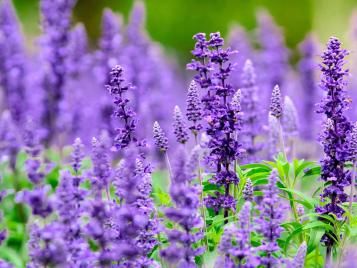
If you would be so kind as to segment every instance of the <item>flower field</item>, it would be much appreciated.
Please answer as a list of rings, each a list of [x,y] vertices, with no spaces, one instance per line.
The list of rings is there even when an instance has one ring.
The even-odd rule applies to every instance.
[[[41,34],[30,49],[11,0],[0,0],[0,268],[17,267],[42,268],[139,267],[189,268],[194,267],[271,268],[278,267],[301,268],[306,267],[347,268],[356,267],[357,219],[356,211],[357,119],[357,57],[335,36],[321,42],[311,33],[297,47],[298,61],[291,60],[291,50],[286,46],[282,31],[267,11],[257,12],[257,27],[251,33],[235,24],[226,38],[218,32],[196,34],[186,42],[192,44],[191,59],[184,68],[157,43],[153,41],[146,30],[144,2],[136,0],[127,21],[110,9],[103,10],[100,39],[94,44],[89,40],[84,24],[73,22],[72,15],[76,0],[40,0]],[[356,30],[351,38],[357,43]]]

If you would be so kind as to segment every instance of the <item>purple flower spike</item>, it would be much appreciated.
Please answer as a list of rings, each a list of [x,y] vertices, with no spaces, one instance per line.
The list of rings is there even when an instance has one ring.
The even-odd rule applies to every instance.
[[[173,125],[174,129],[174,133],[176,137],[177,142],[183,144],[184,144],[188,141],[188,137],[187,128],[181,111],[179,107],[180,106],[175,106],[174,110],[173,121],[174,119]]]
[[[116,130],[117,134],[114,140],[114,144],[117,149],[122,149],[128,146],[132,142],[136,142],[135,132],[137,124],[136,114],[130,106],[129,103],[129,99],[125,96],[126,92],[132,90],[131,84],[126,84],[123,75],[123,68],[118,65],[111,70],[110,75],[109,83],[106,87],[109,92],[114,98],[114,106],[113,116],[120,120],[121,126]]]
[[[262,245],[259,248],[259,250],[265,252],[264,256],[260,257],[260,264],[269,267],[273,267],[280,263],[281,259],[277,259],[273,256],[279,249],[277,242],[277,240],[280,236],[283,230],[283,228],[279,225],[282,223],[284,214],[284,209],[279,196],[279,190],[277,186],[278,176],[277,172],[274,168],[269,177],[269,181],[264,191],[264,195],[262,200],[258,207],[258,211],[260,212],[259,216],[256,221],[258,231],[263,237]]]
[[[246,183],[243,189],[242,194],[243,192],[243,197],[245,201],[251,201],[249,202],[253,201],[253,196],[254,192],[253,185],[250,178],[249,177],[246,181]]]
[[[187,95],[186,106],[187,106],[186,110],[186,114],[187,120],[191,122],[190,130],[192,131],[194,135],[198,135],[197,134],[202,128],[201,124],[200,123],[202,119],[202,112],[200,96],[199,95],[197,83],[194,80],[190,83]]]
[[[270,110],[270,114],[279,119],[281,118],[283,113],[282,100],[281,93],[280,89],[278,85],[275,85],[272,92],[271,99]]]
[[[155,121],[153,125],[153,136],[155,143],[156,147],[162,152],[166,152],[168,149],[168,140],[166,136],[166,135],[157,121]]]
[[[287,136],[297,136],[298,134],[298,118],[297,111],[293,102],[288,96],[285,96],[284,101],[284,113],[282,117],[282,125],[284,132]]]
[[[19,124],[24,122],[27,105],[27,102],[25,96],[25,78],[26,74],[25,65],[26,61],[24,48],[23,45],[24,44],[21,31],[16,15],[15,11],[10,0],[3,0],[0,5],[0,83],[4,91],[5,103],[7,109],[9,110],[14,121]]]
[[[343,68],[345,63],[345,56],[349,53],[344,49],[342,49],[340,41],[336,37],[331,37],[328,42],[326,51],[322,55],[322,61],[320,68],[322,72],[321,87],[325,92],[325,96],[319,106],[318,113],[325,114],[326,122],[324,132],[321,138],[321,142],[324,152],[324,157],[321,163],[321,178],[326,184],[321,195],[322,205],[316,209],[318,213],[325,214],[334,214],[337,218],[343,220],[344,210],[340,205],[348,200],[348,196],[343,189],[351,183],[351,176],[349,171],[345,167],[345,163],[350,160],[351,156],[348,149],[349,143],[348,139],[352,126],[344,114],[349,104],[345,91],[346,82],[344,79],[348,74],[347,70]],[[326,246],[333,246],[334,242],[326,233],[322,239]]]

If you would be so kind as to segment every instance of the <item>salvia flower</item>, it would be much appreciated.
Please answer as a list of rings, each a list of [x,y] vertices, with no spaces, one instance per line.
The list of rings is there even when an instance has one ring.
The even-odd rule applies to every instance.
[[[172,184],[170,190],[170,194],[175,205],[175,207],[166,209],[165,213],[168,218],[180,226],[180,230],[175,229],[171,230],[167,230],[167,234],[170,244],[169,246],[161,251],[161,256],[170,263],[179,265],[176,267],[196,267],[195,262],[195,256],[201,255],[204,251],[204,248],[194,246],[202,239],[202,234],[200,230],[202,226],[202,220],[199,213],[200,200],[199,199],[200,189],[190,185],[191,178],[190,175],[185,172],[185,168],[187,161],[184,152],[180,150],[175,164],[173,169]]]
[[[314,131],[315,105],[317,102],[318,92],[318,88],[316,79],[316,75],[317,65],[314,58],[317,52],[316,43],[312,36],[308,35],[300,45],[299,47],[301,55],[301,59],[299,63],[299,71],[301,78],[303,104],[300,111],[304,120],[302,122],[302,134],[304,138],[309,140],[313,138]]]
[[[245,61],[241,77],[242,83],[241,92],[242,90],[241,107],[242,114],[241,116],[242,126],[240,134],[240,138],[242,139],[243,146],[246,151],[246,156],[244,162],[256,161],[258,156],[257,155],[262,148],[262,146],[258,144],[256,140],[257,136],[261,134],[261,116],[258,98],[258,88],[256,84],[256,76],[254,67],[252,61],[248,59]]]
[[[122,149],[128,146],[132,142],[136,142],[135,131],[137,123],[136,114],[130,106],[129,103],[129,99],[125,95],[127,91],[132,89],[131,84],[126,84],[123,75],[123,68],[117,64],[111,71],[110,74],[109,84],[106,86],[109,93],[113,96],[114,100],[114,109],[113,116],[120,119],[121,126],[116,130],[117,134],[114,140],[114,144],[117,149]]]
[[[202,127],[200,121],[201,123],[202,117],[202,110],[200,97],[199,95],[197,83],[193,80],[192,80],[189,86],[187,95],[186,104],[186,114],[187,120],[192,123],[191,124],[189,128],[193,133],[195,136],[200,131]]]
[[[155,121],[153,125],[153,136],[155,143],[156,146],[160,151],[165,152],[168,150],[168,140],[166,136],[166,135],[157,121]]]
[[[344,77],[348,75],[348,71],[343,68],[345,62],[344,59],[348,52],[341,48],[341,43],[337,38],[331,37],[328,42],[326,51],[322,55],[322,64],[319,66],[322,72],[321,85],[326,94],[319,106],[318,113],[324,113],[327,123],[321,141],[324,152],[324,157],[321,163],[321,178],[326,184],[321,195],[322,206],[317,208],[317,212],[323,214],[334,214],[339,219],[343,219],[344,210],[340,205],[349,198],[343,189],[350,184],[350,172],[345,169],[345,164],[350,158],[350,154],[348,148],[348,136],[351,130],[352,126],[343,113],[348,107],[348,102],[345,91],[345,87],[346,83]],[[334,242],[326,234],[323,239],[328,247]]]
[[[250,178],[247,178],[246,183],[244,186],[243,191],[242,190],[244,200],[249,201],[253,201],[253,197],[254,191],[252,182]]]
[[[72,167],[76,175],[78,175],[81,168],[82,161],[84,157],[83,150],[84,146],[80,138],[76,138],[73,144],[72,161]]]
[[[4,91],[5,103],[6,106],[9,110],[13,119],[17,123],[23,123],[27,105],[25,94],[25,77],[26,73],[25,66],[26,61],[21,31],[11,0],[3,0],[0,5],[0,68],[1,72],[0,79],[0,83]]]
[[[268,139],[268,153],[270,158],[273,158],[278,152],[279,145],[280,139],[280,124],[277,118],[270,114],[268,116],[268,124],[269,128]]]
[[[351,160],[355,162],[357,161],[357,122],[355,122],[355,124],[353,126],[350,137],[350,146],[349,144],[351,156]]]
[[[262,244],[259,248],[260,251],[264,252],[264,255],[260,257],[260,263],[268,267],[273,267],[279,264],[281,260],[274,257],[273,255],[279,251],[279,247],[277,243],[277,240],[280,236],[283,230],[283,228],[279,225],[282,223],[284,214],[284,209],[279,196],[279,190],[277,186],[278,176],[277,172],[274,168],[269,177],[268,184],[263,192],[264,194],[262,201],[259,205],[258,210],[260,214],[256,220],[257,228],[258,232],[263,236]]]
[[[40,5],[42,18],[41,22],[43,30],[42,44],[44,52],[44,65],[47,67],[44,69],[43,86],[45,94],[44,103],[45,109],[42,116],[42,121],[47,131],[46,142],[50,142],[55,132],[54,131],[57,124],[57,119],[59,112],[59,105],[63,97],[63,93],[67,75],[66,61],[68,54],[68,44],[71,20],[71,12],[77,0],[41,0]]]
[[[206,205],[216,210],[221,208],[225,208],[225,215],[228,215],[228,211],[235,208],[234,198],[229,193],[229,185],[238,183],[238,178],[233,170],[234,161],[241,157],[244,150],[241,149],[241,145],[236,138],[240,128],[239,112],[240,106],[237,102],[239,99],[237,95],[233,102],[230,101],[236,91],[229,82],[229,78],[232,70],[232,64],[229,57],[232,53],[236,53],[229,48],[223,49],[224,41],[219,32],[210,34],[210,38],[208,41],[205,34],[201,33],[194,35],[196,42],[195,47],[192,53],[195,58],[191,63],[187,65],[188,69],[196,71],[195,80],[205,92],[202,97],[204,119],[207,123],[206,128],[206,132],[209,137],[209,141],[207,147],[209,152],[206,160],[211,167],[215,170],[215,174],[211,181],[226,189],[224,196],[218,192],[213,196],[209,196],[206,200]]]
[[[283,113],[283,109],[281,93],[280,89],[278,85],[275,85],[273,89],[271,97],[270,110],[270,114],[279,119],[281,118]]]
[[[224,267],[242,267],[251,268],[255,267],[259,264],[259,260],[255,255],[256,251],[251,245],[250,241],[251,233],[253,230],[251,223],[251,212],[252,206],[250,202],[246,202],[243,206],[239,214],[239,219],[238,226],[228,226],[225,231],[221,240],[219,248],[222,253],[225,257],[220,257],[223,259]]]
[[[297,136],[298,134],[299,128],[297,111],[295,106],[292,100],[287,96],[285,96],[284,101],[284,113],[282,117],[282,125],[284,132],[287,136]]]
[[[175,106],[174,110],[173,121],[174,134],[175,134],[177,142],[183,144],[185,144],[188,140],[188,136],[186,124],[183,117],[181,110],[179,107],[180,106]]]

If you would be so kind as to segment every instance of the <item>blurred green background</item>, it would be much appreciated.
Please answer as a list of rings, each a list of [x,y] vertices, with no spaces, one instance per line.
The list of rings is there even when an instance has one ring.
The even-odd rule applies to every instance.
[[[334,35],[346,41],[350,17],[353,11],[357,6],[357,0],[225,0],[145,0],[147,8],[147,28],[152,38],[161,43],[168,49],[177,52],[182,58],[187,58],[193,43],[190,39],[195,32],[207,32],[220,31],[225,35],[231,23],[238,22],[250,31],[256,26],[256,11],[262,8],[267,9],[273,16],[276,21],[284,30],[286,41],[289,47],[294,47],[308,32],[313,31],[323,43],[329,36]],[[127,21],[133,0],[78,0],[74,14],[74,21],[83,21],[92,40],[99,36],[101,12],[104,7],[109,7],[122,14]],[[39,33],[38,0],[13,0],[17,9],[25,31],[30,37]]]

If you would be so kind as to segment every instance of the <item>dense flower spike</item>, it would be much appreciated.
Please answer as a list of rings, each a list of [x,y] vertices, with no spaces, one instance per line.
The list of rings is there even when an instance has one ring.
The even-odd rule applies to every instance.
[[[196,256],[201,255],[204,251],[204,249],[199,247],[197,249],[195,246],[202,238],[202,233],[198,230],[202,225],[202,219],[200,218],[199,211],[200,202],[199,197],[200,190],[190,185],[191,176],[185,172],[187,160],[184,152],[180,149],[173,171],[173,182],[170,189],[170,194],[175,204],[175,207],[166,209],[165,213],[168,218],[180,226],[181,230],[168,230],[167,234],[170,244],[169,246],[161,251],[161,256],[170,263],[177,263],[179,267],[196,267],[194,260]]]
[[[195,136],[201,130],[202,110],[200,97],[199,95],[197,83],[193,80],[190,84],[188,90],[186,104],[186,114],[187,120],[191,122],[191,126],[189,128],[193,133]]]
[[[350,172],[344,168],[346,162],[350,159],[350,155],[348,151],[348,136],[351,129],[351,124],[344,115],[344,111],[348,108],[348,101],[345,92],[345,84],[344,77],[348,75],[348,71],[343,69],[344,61],[344,57],[349,53],[341,47],[341,43],[337,38],[331,37],[328,42],[326,51],[322,54],[322,63],[320,67],[322,72],[321,86],[326,92],[325,96],[321,103],[318,112],[325,115],[327,122],[321,142],[323,146],[324,153],[324,157],[322,161],[321,179],[326,182],[321,198],[323,205],[317,208],[317,211],[322,214],[334,214],[339,219],[343,219],[344,210],[340,205],[347,200],[348,196],[343,189],[350,184]],[[326,234],[323,239],[328,247],[334,242]]]
[[[293,260],[291,264],[293,268],[304,268],[305,261],[307,249],[307,246],[305,240],[300,246],[296,255]]]
[[[59,110],[59,104],[63,97],[64,86],[67,78],[66,59],[68,55],[68,43],[71,20],[71,12],[77,0],[41,0],[40,4],[42,19],[42,26],[44,34],[42,40],[42,44],[44,51],[44,64],[46,67],[43,71],[43,86],[45,93],[44,106],[45,104],[45,111],[43,112],[42,121],[47,131],[46,140],[48,144],[54,136]]]
[[[268,116],[268,124],[269,128],[268,139],[268,144],[267,146],[269,158],[273,159],[276,155],[278,152],[279,143],[280,135],[280,124],[277,118],[270,114]]]
[[[316,79],[316,75],[317,65],[314,58],[317,52],[315,41],[312,36],[308,35],[305,39],[300,45],[300,52],[302,57],[298,65],[301,78],[302,94],[303,99],[300,111],[301,114],[304,119],[302,123],[302,135],[304,139],[310,140],[314,138],[314,134],[316,130],[314,128],[315,110],[315,105],[317,102],[318,92],[318,88]]]
[[[279,119],[282,117],[283,111],[282,100],[281,93],[280,89],[278,85],[275,85],[273,89],[271,97],[270,110],[270,114],[278,119]]]
[[[175,134],[177,142],[183,144],[185,144],[188,140],[188,135],[185,121],[184,120],[182,113],[179,107],[180,106],[175,106],[174,110],[173,121],[174,134]]]
[[[222,238],[220,246],[220,250],[223,254],[222,255],[223,262],[221,261],[224,267],[243,267],[250,268],[257,267],[259,261],[257,257],[255,256],[256,250],[251,246],[250,241],[251,232],[253,231],[251,224],[251,215],[252,205],[250,202],[246,202],[242,208],[239,217],[239,221],[238,226],[229,226],[225,231]]]
[[[288,62],[289,58],[289,54],[287,49],[284,44],[284,39],[282,35],[281,30],[275,23],[273,19],[269,13],[265,11],[258,12],[258,36],[261,52],[258,59],[259,61],[259,70],[261,70],[260,74],[261,86],[268,90],[269,90],[276,85],[285,86],[284,84],[289,68]]]
[[[115,107],[113,112],[113,116],[119,118],[121,122],[121,126],[117,130],[117,135],[115,136],[114,143],[115,146],[118,150],[126,147],[132,142],[136,142],[135,131],[137,123],[136,114],[129,105],[129,99],[125,95],[127,91],[132,89],[131,84],[125,84],[125,81],[123,77],[123,68],[118,65],[111,70],[110,75],[109,83],[106,87],[109,92],[114,98],[114,103]]]
[[[26,61],[21,32],[14,9],[10,0],[3,0],[0,5],[0,63],[0,83],[4,91],[5,102],[4,105],[9,110],[14,121],[18,123],[23,123],[28,101],[25,98],[25,78],[26,72],[25,67]]]
[[[224,41],[219,32],[210,34],[210,38],[208,41],[205,34],[201,33],[194,35],[196,42],[195,47],[192,53],[195,58],[186,68],[197,71],[194,80],[206,91],[202,97],[204,119],[207,121],[206,132],[209,137],[209,141],[207,146],[209,151],[207,161],[210,166],[215,169],[215,174],[210,182],[224,187],[225,191],[224,195],[218,192],[213,196],[209,196],[206,200],[206,205],[217,211],[221,208],[225,208],[225,214],[227,217],[229,209],[235,209],[235,203],[229,193],[229,188],[230,184],[238,184],[238,179],[236,175],[232,170],[235,161],[241,157],[244,150],[241,149],[241,145],[236,138],[240,128],[240,109],[239,98],[236,97],[234,101],[230,102],[235,92],[228,79],[232,70],[232,65],[230,61],[229,56],[234,53],[230,48],[226,49],[223,48]]]
[[[155,143],[156,146],[160,151],[165,152],[168,150],[168,140],[166,136],[166,135],[157,121],[155,121],[153,125],[153,136]]]
[[[83,152],[83,148],[84,146],[80,138],[76,138],[73,145],[72,160],[72,167],[76,175],[78,175],[81,168],[82,161],[84,156]]]
[[[288,96],[285,96],[284,101],[284,113],[282,117],[282,126],[285,134],[290,137],[293,136],[297,136],[298,134],[299,129],[298,116],[297,111],[293,102]]]
[[[283,230],[280,224],[282,223],[284,214],[284,209],[279,196],[279,190],[277,186],[278,176],[277,172],[274,168],[269,177],[269,181],[264,191],[264,195],[258,208],[259,216],[256,220],[258,231],[263,237],[263,241],[261,246],[258,249],[266,254],[260,257],[260,264],[269,267],[273,267],[279,264],[282,260],[274,257],[274,254],[279,251],[279,247],[277,243],[277,240],[280,236]]]
[[[350,137],[350,142],[349,147],[351,156],[351,160],[355,162],[357,161],[357,122],[355,122],[352,129]]]
[[[253,201],[253,197],[254,191],[252,182],[250,178],[249,177],[246,181],[246,183],[243,189],[243,192],[242,190],[244,200],[252,202]]]
[[[244,162],[256,161],[258,159],[258,155],[257,155],[262,148],[262,146],[258,144],[256,140],[257,136],[261,134],[261,115],[259,111],[260,109],[258,99],[258,88],[256,84],[256,76],[253,64],[249,59],[246,60],[244,65],[243,70],[241,77],[242,83],[242,90],[241,106],[242,116],[241,114],[242,122],[242,128],[240,133],[240,137],[242,140],[243,146],[246,151],[246,157],[244,158]]]

